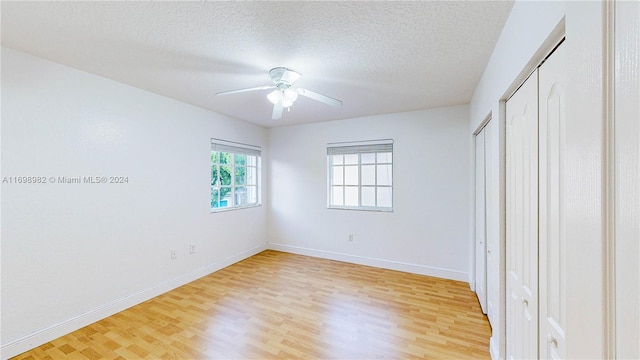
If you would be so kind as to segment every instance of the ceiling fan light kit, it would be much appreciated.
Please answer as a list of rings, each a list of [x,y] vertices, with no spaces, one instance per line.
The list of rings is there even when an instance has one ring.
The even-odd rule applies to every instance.
[[[272,119],[281,119],[283,108],[290,108],[300,95],[325,104],[336,107],[342,106],[342,101],[308,90],[301,88],[294,88],[293,85],[301,76],[301,74],[291,69],[284,67],[275,67],[268,72],[274,85],[261,86],[243,89],[220,92],[215,95],[220,96],[245,92],[271,89],[275,89],[267,95],[267,98],[274,106],[272,114]]]
[[[278,89],[274,90],[267,95],[267,99],[273,104],[276,105],[280,101],[282,101],[282,106],[287,108],[291,106],[298,96],[298,93],[294,90],[288,88],[284,90]]]

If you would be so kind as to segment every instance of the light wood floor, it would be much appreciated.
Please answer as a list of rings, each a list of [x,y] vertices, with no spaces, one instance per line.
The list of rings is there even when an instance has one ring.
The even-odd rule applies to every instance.
[[[22,354],[14,359],[204,359],[216,358],[258,359],[281,358],[321,359],[390,358],[488,358],[490,327],[474,295],[465,283],[273,251],[266,251],[252,257]]]

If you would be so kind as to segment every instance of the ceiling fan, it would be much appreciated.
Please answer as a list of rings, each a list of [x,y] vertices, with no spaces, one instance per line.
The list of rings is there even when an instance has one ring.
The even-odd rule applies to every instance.
[[[284,67],[276,67],[269,71],[270,77],[274,84],[236,90],[227,91],[216,93],[217,96],[227,95],[245,92],[273,89],[275,89],[267,95],[268,100],[274,105],[272,115],[272,119],[281,119],[283,108],[290,108],[300,94],[301,95],[328,105],[336,107],[342,106],[342,101],[306,89],[293,87],[294,82],[300,78],[301,74],[291,69]]]

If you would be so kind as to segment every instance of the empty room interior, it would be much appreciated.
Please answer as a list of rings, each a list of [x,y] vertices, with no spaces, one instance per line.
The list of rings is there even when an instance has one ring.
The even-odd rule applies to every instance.
[[[216,2],[1,2],[1,226],[0,359],[166,359],[577,358],[640,359],[640,1]]]

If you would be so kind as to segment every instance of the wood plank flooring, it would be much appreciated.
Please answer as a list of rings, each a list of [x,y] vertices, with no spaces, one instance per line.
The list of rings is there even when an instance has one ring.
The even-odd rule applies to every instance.
[[[259,254],[29,351],[13,359],[261,359],[284,358],[317,359],[488,358],[490,327],[474,295],[465,283],[273,251],[265,251]]]

